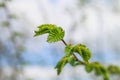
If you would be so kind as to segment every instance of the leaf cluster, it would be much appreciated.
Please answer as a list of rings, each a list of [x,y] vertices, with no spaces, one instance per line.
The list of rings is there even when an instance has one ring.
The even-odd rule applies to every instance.
[[[66,45],[64,52],[65,52],[65,56],[59,61],[55,68],[57,68],[58,74],[60,74],[62,70],[61,70],[63,67],[63,63],[64,65],[68,63],[72,66],[75,66],[83,64],[81,63],[77,60],[76,61],[76,57],[74,57],[74,54],[72,53],[77,52],[77,54],[78,54],[82,57],[84,64],[90,63],[88,62],[89,58],[90,60],[91,54],[88,48],[86,48],[86,46],[82,44],[76,45],[77,46],[73,46],[70,44],[68,45]],[[60,66],[60,64],[61,64],[61,65]],[[58,67],[58,65],[59,65],[59,66]]]

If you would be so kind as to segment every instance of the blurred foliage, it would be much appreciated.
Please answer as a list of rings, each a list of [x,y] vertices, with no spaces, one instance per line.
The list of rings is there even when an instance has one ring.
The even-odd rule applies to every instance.
[[[62,40],[64,36],[64,32],[61,27],[57,27],[56,25],[50,24],[46,24],[44,25],[38,26],[38,31],[35,31],[35,36],[37,36],[48,33],[49,34],[47,39],[47,43],[48,42],[52,43],[50,42],[56,42]],[[55,35],[56,35],[56,36],[55,37]]]
[[[82,7],[89,4],[92,0],[78,0],[78,3],[79,7]]]
[[[28,35],[23,33],[13,30],[12,24],[13,25],[11,22],[12,19],[13,21],[13,19],[17,21],[16,18],[17,20],[17,16],[15,14],[11,14],[7,5],[7,3],[8,3],[13,0],[3,0],[1,1],[0,2],[0,11],[2,14],[1,9],[4,10],[3,15],[5,16],[5,20],[4,18],[2,19],[1,17],[0,26],[0,80],[17,80],[21,79],[24,80],[24,76],[21,74],[23,74],[22,71],[23,64],[27,62],[24,61],[24,57],[23,59],[22,54],[25,50],[24,43],[26,40],[26,36]],[[2,16],[1,14],[0,17]],[[8,71],[5,70],[7,69]]]

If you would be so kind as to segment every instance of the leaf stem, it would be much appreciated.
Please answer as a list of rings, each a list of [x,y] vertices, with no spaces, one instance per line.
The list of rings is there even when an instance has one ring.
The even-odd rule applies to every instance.
[[[73,53],[74,58],[75,56],[76,62],[77,60],[80,64],[84,64],[85,66],[86,63],[78,59],[76,55]],[[62,39],[62,41],[66,47],[68,45],[65,40]]]

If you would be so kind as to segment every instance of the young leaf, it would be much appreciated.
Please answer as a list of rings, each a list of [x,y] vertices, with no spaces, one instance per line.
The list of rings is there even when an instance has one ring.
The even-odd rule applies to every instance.
[[[82,57],[84,60],[84,61],[88,62],[88,61],[91,57],[91,53],[88,48],[81,46],[80,49],[82,53]]]
[[[51,43],[52,42],[56,42],[62,40],[64,36],[64,32],[62,28],[61,27],[57,27],[52,29],[51,28],[49,35],[47,39],[47,42]]]
[[[73,66],[74,66],[76,62],[75,57],[72,55],[68,57],[68,61],[72,67]]]
[[[64,32],[62,28],[60,27],[55,26],[57,25],[49,24],[44,24],[39,26],[38,25],[38,29],[39,30],[35,31],[35,35],[33,36],[37,36],[42,35],[48,33],[49,34],[47,40],[47,42],[52,43],[50,42],[55,42],[59,41],[63,39],[65,33]]]
[[[67,57],[63,57],[57,64],[55,68],[57,69],[57,74],[59,75],[61,72],[63,68],[67,63],[67,59],[69,59]]]
[[[74,51],[79,53],[79,54],[83,59],[85,62],[89,62],[88,61],[91,57],[91,53],[88,48],[84,45],[83,44],[79,44],[74,47]]]
[[[93,65],[91,64],[87,64],[85,67],[85,69],[88,73],[92,71],[93,69]]]
[[[64,51],[65,51],[66,56],[70,56],[73,52],[72,50],[73,48],[71,44],[70,44],[66,46]]]
[[[47,33],[49,33],[51,29],[56,28],[58,26],[51,24],[45,24],[38,26],[38,30],[36,32],[35,30],[35,35],[33,36],[37,36]]]
[[[102,73],[101,68],[100,70],[101,66],[100,63],[96,62],[94,62],[90,64],[94,65],[93,66],[95,70],[95,74],[97,75],[101,75]]]

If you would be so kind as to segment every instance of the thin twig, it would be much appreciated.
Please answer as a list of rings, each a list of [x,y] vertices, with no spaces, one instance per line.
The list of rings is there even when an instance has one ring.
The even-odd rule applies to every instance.
[[[62,39],[62,42],[65,43],[63,44],[67,46],[67,42],[66,44],[65,40]]]

